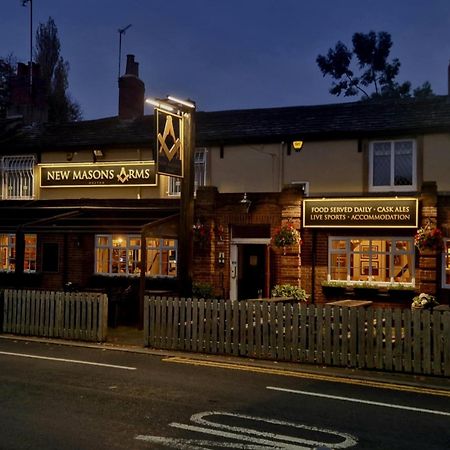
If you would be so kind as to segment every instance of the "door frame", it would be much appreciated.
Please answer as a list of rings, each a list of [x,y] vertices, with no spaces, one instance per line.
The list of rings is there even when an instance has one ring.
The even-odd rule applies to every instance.
[[[238,265],[239,257],[239,245],[245,244],[246,245],[266,245],[266,257],[265,266],[266,278],[265,283],[266,285],[265,290],[267,291],[270,284],[270,258],[269,260],[270,252],[270,238],[233,238],[230,242],[230,300],[238,300],[238,277],[239,269]]]

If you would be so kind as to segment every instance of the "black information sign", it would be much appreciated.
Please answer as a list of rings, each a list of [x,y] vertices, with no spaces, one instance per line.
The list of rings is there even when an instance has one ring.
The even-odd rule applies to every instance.
[[[59,187],[97,187],[130,186],[134,185],[145,186],[156,186],[156,173],[154,160],[136,163],[77,164],[57,165],[40,165],[40,185],[42,188]]]
[[[305,199],[303,202],[303,227],[356,228],[417,228],[418,224],[418,200],[414,198],[347,198],[341,199],[328,198],[324,199]]]

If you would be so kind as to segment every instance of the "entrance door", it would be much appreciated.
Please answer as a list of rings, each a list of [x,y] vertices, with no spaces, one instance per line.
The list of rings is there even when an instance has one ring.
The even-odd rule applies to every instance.
[[[239,262],[238,267],[238,294],[237,296],[239,300],[243,299],[256,298],[261,297],[265,291],[266,277],[266,245],[250,244],[242,244],[238,246],[238,258]]]

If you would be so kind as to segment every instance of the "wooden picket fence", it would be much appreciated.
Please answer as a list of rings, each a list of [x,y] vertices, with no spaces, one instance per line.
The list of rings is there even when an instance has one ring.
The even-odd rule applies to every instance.
[[[161,349],[168,349],[294,362],[445,376],[450,376],[450,312],[421,310],[372,308],[352,308],[336,306],[266,302],[145,297],[144,333],[146,346]]]
[[[21,290],[14,290],[6,289],[3,295],[3,332],[21,335],[59,338],[100,342],[105,341],[107,334],[107,323],[108,301],[106,294],[83,292],[68,292]]]

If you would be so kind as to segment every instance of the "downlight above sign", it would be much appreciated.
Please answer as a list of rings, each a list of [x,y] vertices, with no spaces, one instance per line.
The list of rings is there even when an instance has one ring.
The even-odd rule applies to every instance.
[[[303,202],[303,227],[315,228],[417,228],[418,224],[418,200],[415,198],[348,198],[342,199],[334,198],[312,199],[305,199]]]
[[[40,171],[40,188],[69,187],[96,187],[141,186],[156,186],[156,167],[154,161],[141,161],[143,162],[121,163],[110,163],[102,164],[98,163],[57,165],[59,164],[43,164],[39,165]]]

